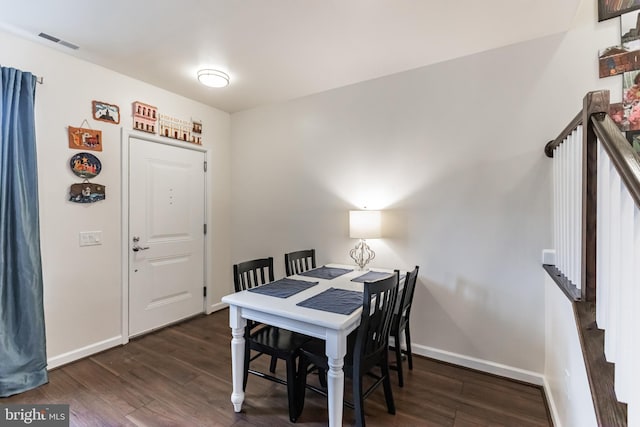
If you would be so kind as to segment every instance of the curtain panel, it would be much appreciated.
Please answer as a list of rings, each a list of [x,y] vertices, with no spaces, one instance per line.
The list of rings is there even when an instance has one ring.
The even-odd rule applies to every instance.
[[[34,106],[35,98],[35,77],[31,73],[1,66],[0,87],[0,396],[10,396],[30,389],[48,382],[43,301],[43,285],[40,247]]]

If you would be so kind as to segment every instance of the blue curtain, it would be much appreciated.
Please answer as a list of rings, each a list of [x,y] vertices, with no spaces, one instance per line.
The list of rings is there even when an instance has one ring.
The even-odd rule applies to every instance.
[[[8,396],[31,389],[47,382],[45,332],[43,302],[43,286],[40,249],[34,107],[35,95],[35,75],[11,68],[1,67],[0,86],[0,396]]]

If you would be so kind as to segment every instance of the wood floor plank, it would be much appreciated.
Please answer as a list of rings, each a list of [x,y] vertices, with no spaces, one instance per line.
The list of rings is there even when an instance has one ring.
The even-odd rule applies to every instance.
[[[117,376],[105,371],[90,359],[88,358],[69,365],[65,370],[68,375],[80,384],[86,388],[89,392],[97,394],[118,412],[127,414],[147,404],[153,400],[145,390],[134,386]]]
[[[71,426],[147,426],[151,427],[198,426],[268,427],[289,425],[286,387],[254,376],[249,377],[242,411],[236,414],[230,401],[231,381],[230,330],[228,324],[228,309],[206,316],[202,315],[134,339],[126,345],[114,348],[51,371],[49,384],[16,396],[0,399],[0,403],[69,403],[71,413]],[[376,391],[364,402],[367,425],[375,427],[381,426],[472,427],[485,426],[530,427],[551,426],[544,395],[540,387],[523,383],[414,355],[414,370],[409,371],[405,360],[405,388],[398,388],[396,372],[391,373],[397,415],[388,415],[382,388]],[[327,404],[326,397],[307,391],[304,411],[297,424],[306,427],[327,426]],[[267,371],[270,359],[263,357],[251,363],[256,369]],[[344,425],[354,425],[354,410],[344,407]],[[284,363],[279,362],[276,375],[285,378]],[[344,394],[350,399],[351,385],[347,379]]]

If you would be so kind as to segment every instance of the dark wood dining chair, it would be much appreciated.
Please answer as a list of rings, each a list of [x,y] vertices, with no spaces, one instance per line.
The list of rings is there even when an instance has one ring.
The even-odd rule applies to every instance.
[[[299,349],[310,337],[290,331],[262,324],[258,322],[247,320],[247,325],[245,329],[245,346],[243,391],[246,387],[249,373],[287,386],[288,393],[289,415],[291,421],[295,423],[297,416],[295,389],[296,365],[299,354]],[[273,264],[273,257],[242,262],[233,266],[235,292],[247,290],[274,281]],[[249,363],[262,355],[271,355],[270,374],[251,369]],[[277,359],[285,360],[286,366],[286,381],[271,374],[275,374]],[[257,353],[251,358],[251,349]]]
[[[402,354],[406,354],[409,369],[413,371],[411,343],[410,326],[409,322],[412,304],[419,268],[417,265],[413,271],[407,273],[403,290],[397,308],[392,320],[391,335],[394,339],[394,346],[392,348],[395,353],[395,364],[391,366],[392,369],[397,370],[398,374],[399,386],[403,388],[404,382],[403,377]],[[406,350],[402,350],[401,342],[403,331],[406,345]]]
[[[388,350],[391,322],[398,295],[399,272],[396,270],[394,274],[386,278],[371,282],[364,282],[363,307],[359,327],[347,337],[347,353],[343,365],[345,376],[351,378],[353,383],[353,402],[344,401],[345,405],[355,409],[356,426],[365,426],[364,401],[379,385],[383,385],[388,413],[395,414],[395,406],[392,392],[388,360]],[[299,413],[303,412],[306,388],[327,396],[327,390],[323,387],[317,387],[307,384],[307,376],[316,369],[320,370],[321,377],[329,369],[325,350],[325,341],[314,338],[302,346],[298,370],[297,392]],[[367,390],[363,390],[363,377],[372,377],[375,381]]]
[[[286,275],[288,276],[301,273],[316,268],[315,249],[311,249],[307,250],[302,250],[285,254],[285,263]]]

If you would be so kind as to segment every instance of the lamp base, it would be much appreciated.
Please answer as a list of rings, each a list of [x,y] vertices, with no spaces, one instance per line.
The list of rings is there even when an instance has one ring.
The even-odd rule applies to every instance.
[[[365,266],[372,260],[375,258],[375,252],[366,244],[365,239],[361,239],[355,247],[355,248],[350,250],[350,257],[355,261],[358,266],[360,271],[365,270]]]

